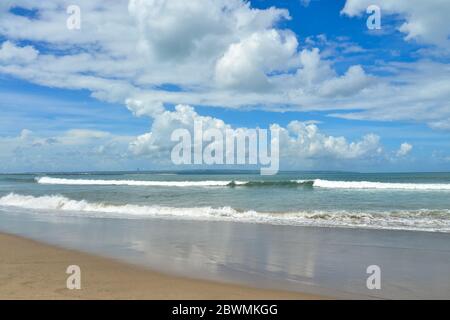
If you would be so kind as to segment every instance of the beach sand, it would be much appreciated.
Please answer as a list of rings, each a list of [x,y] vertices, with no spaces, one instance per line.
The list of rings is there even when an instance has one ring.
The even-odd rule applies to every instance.
[[[164,274],[147,269],[110,259],[48,245],[31,240],[3,233],[0,233],[0,299],[310,299],[320,299],[324,297],[292,292],[260,289],[230,284],[184,278]],[[66,270],[69,265],[78,265],[81,269],[81,290],[70,290],[66,288],[67,277]]]

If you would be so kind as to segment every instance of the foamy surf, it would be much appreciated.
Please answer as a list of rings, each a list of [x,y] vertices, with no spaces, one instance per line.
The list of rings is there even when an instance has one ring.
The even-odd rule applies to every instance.
[[[231,221],[251,223],[261,223],[279,225],[306,226],[362,228],[443,232],[450,233],[450,210],[401,210],[386,212],[381,212],[325,211],[277,213],[250,211],[239,211],[230,207],[198,207],[186,208],[138,205],[131,204],[115,205],[103,203],[94,203],[83,200],[75,200],[59,195],[51,195],[36,197],[11,193],[0,198],[0,206],[7,208],[16,208],[27,209],[30,213],[59,214],[74,216],[128,218],[158,218],[215,221]]]
[[[335,181],[315,179],[313,183],[314,187],[334,189],[367,189],[390,190],[433,190],[437,191],[442,190],[450,190],[450,184],[433,184],[411,183],[390,183],[380,182],[358,181]]]
[[[108,180],[86,179],[67,179],[63,178],[41,177],[37,177],[36,182],[40,184],[67,185],[85,185],[108,186],[118,186],[122,185],[129,186],[138,186],[161,187],[207,187],[216,186],[214,187],[226,186],[232,182],[230,181],[218,181],[214,180],[198,181],[150,181],[128,180]],[[244,181],[235,181],[236,184],[240,185],[247,183]]]
[[[351,189],[392,190],[431,191],[450,191],[450,184],[397,183],[376,182],[364,181],[337,181],[317,179],[311,180],[283,180],[279,181],[273,180],[242,181],[226,180],[222,181],[218,180],[190,181],[159,181],[125,180],[109,180],[87,179],[73,179],[46,177],[35,177],[36,182],[40,184],[67,185],[83,185],[106,186],[137,186],[160,187],[300,187],[298,186],[334,189]]]

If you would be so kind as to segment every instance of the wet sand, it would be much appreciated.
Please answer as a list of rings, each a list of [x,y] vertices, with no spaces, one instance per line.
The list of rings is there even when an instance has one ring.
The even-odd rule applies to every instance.
[[[263,292],[275,290],[279,298],[290,297],[323,296],[335,298],[368,299],[448,299],[450,295],[450,284],[448,273],[450,266],[450,234],[431,232],[421,232],[289,226],[244,223],[154,219],[125,219],[97,218],[49,214],[42,212],[35,214],[9,209],[5,211],[0,209],[0,232],[16,235],[48,244],[121,262],[121,266],[134,265],[136,270],[151,270],[159,275],[168,275],[163,285],[156,284],[158,291],[147,289],[154,276],[132,277],[124,270],[123,289],[117,279],[114,268],[105,266],[105,273],[95,271],[103,269],[89,265],[88,270],[69,257],[54,268],[59,278],[55,278],[53,288],[64,289],[66,275],[64,271],[68,264],[79,264],[84,271],[84,288],[92,290],[83,294],[93,298],[136,297],[132,292],[140,291],[142,297],[161,298],[259,298]],[[381,268],[381,290],[368,290],[366,282],[368,275],[366,269],[373,264]],[[241,289],[217,290],[190,290],[187,283],[207,284],[226,283],[223,288],[253,288],[249,294],[243,294]],[[13,250],[10,254],[23,253],[23,257],[12,262],[7,272],[14,272],[28,254],[37,258],[33,251]],[[36,278],[26,278],[27,271],[19,271],[14,281],[25,284]],[[39,276],[39,272],[48,271],[37,268],[37,276],[43,282],[57,275]],[[113,296],[107,292],[112,285],[117,290],[128,291]],[[174,278],[180,279],[176,287],[170,284]],[[80,293],[70,292],[64,294],[75,295]],[[92,282],[98,289],[89,287]],[[53,261],[46,258],[38,261]],[[32,264],[29,269],[34,273]]]
[[[322,297],[302,293],[260,289],[202,280],[197,280],[168,275],[140,267],[110,259],[53,246],[9,234],[0,233],[0,299],[318,299]],[[69,265],[78,265],[81,269],[81,290],[70,290],[65,286],[69,275],[65,272]]]

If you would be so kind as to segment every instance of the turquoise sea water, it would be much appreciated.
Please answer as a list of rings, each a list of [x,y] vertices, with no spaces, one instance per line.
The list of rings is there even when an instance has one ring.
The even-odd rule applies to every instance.
[[[251,173],[240,173],[230,174],[226,172],[202,173],[136,173],[116,172],[111,173],[43,174],[16,174],[0,175],[0,208],[11,210],[20,210],[37,214],[49,214],[91,217],[108,217],[128,219],[150,219],[154,217],[171,219],[235,221],[249,223],[262,223],[272,225],[288,225],[408,230],[438,232],[450,232],[450,173],[387,173],[371,174],[332,172],[288,172],[269,177]]]

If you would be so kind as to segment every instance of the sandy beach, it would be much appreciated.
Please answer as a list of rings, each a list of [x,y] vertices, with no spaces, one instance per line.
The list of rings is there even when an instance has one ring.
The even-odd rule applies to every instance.
[[[235,285],[183,278],[164,274],[114,260],[48,245],[31,240],[0,232],[0,299],[319,299],[323,297],[298,293],[258,289]],[[65,272],[68,265],[78,264],[82,270],[81,290],[70,290],[66,288],[66,280],[68,276]]]

